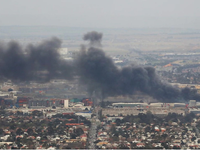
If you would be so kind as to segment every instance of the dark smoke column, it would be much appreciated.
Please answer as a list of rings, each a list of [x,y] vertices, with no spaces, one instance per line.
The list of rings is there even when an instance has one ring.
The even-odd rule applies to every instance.
[[[80,77],[80,82],[86,85],[87,85],[89,93],[92,95],[95,92],[96,97],[100,98],[98,99],[102,99],[107,96],[106,95],[105,91],[109,91],[109,94],[111,94],[111,89],[112,91],[115,87],[112,86],[116,83],[117,76],[116,78],[113,76],[117,75],[118,71],[111,58],[107,57],[103,51],[97,47],[101,46],[100,40],[101,42],[102,34],[93,31],[86,34],[85,34],[83,39],[88,40],[90,41],[89,48],[87,49],[82,49],[79,53],[77,58],[76,59],[76,65],[78,69],[77,70]]]
[[[93,47],[101,47],[101,43],[103,34],[101,33],[95,32],[97,31],[91,31],[93,32],[89,32],[83,36],[83,40],[88,41],[90,41],[90,46]]]
[[[110,57],[106,56],[106,55],[100,48],[96,48],[102,43],[100,43],[103,34],[92,31],[84,35],[84,39],[90,41],[90,47],[87,49],[82,49],[79,54],[76,60],[77,71],[80,78],[81,83],[87,85],[88,91],[92,94],[94,90],[97,96],[99,92],[99,97],[104,98],[108,96],[131,95],[135,94],[136,91],[140,91],[164,102],[172,102],[177,101],[180,97],[180,91],[167,83],[163,83],[160,79],[156,73],[154,68],[150,67],[146,67],[136,66],[135,65],[118,69]],[[97,46],[95,45],[97,42]]]
[[[30,44],[24,50],[20,45],[20,44],[14,41],[12,41],[7,44],[4,43],[0,44],[0,77],[6,79],[25,81],[35,80],[38,81],[49,81],[50,79],[57,78],[62,78],[71,79],[72,77],[73,69],[72,64],[61,59],[58,50],[61,46],[61,40],[57,38],[54,37],[49,40],[46,40],[42,42],[38,45],[34,45]]]
[[[0,75],[1,79],[8,79],[20,81],[28,81],[32,80],[48,82],[51,79],[64,79],[73,80],[74,76],[79,76],[80,82],[86,86],[91,95],[95,90],[95,97],[102,99],[109,96],[117,96],[122,95],[126,96],[135,94],[135,92],[139,91],[149,95],[163,102],[173,102],[185,99],[186,100],[193,99],[200,100],[200,97],[195,90],[185,89],[181,91],[166,83],[162,82],[153,67],[143,67],[134,65],[118,69],[110,57],[107,56],[101,48],[102,34],[94,31],[84,34],[83,40],[89,40],[89,47],[84,46],[77,56],[72,62],[61,59],[58,50],[61,46],[61,40],[57,38],[53,38],[42,42],[38,45],[30,45],[23,49],[19,43],[12,41],[7,44],[3,43],[0,44]]]

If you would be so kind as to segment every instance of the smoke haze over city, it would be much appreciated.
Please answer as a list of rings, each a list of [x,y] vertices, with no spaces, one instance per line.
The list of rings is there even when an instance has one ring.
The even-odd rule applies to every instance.
[[[103,99],[104,98],[110,96],[115,96],[124,95],[122,96],[133,95],[137,90],[159,100],[168,102],[179,101],[183,101],[186,97],[191,98],[194,98],[188,95],[192,92],[185,90],[187,94],[182,93],[180,90],[167,83],[162,82],[160,78],[156,73],[156,70],[152,67],[135,65],[127,66],[120,68],[116,66],[111,58],[107,56],[101,48],[102,33],[94,31],[86,33],[83,37],[84,40],[89,41],[89,44],[82,46],[80,51],[76,55],[75,59],[71,61],[67,61],[61,58],[58,49],[61,48],[61,40],[55,37],[44,41],[37,45],[30,44],[24,49],[18,42],[12,41],[6,44],[1,42],[0,49],[1,56],[0,60],[1,78],[24,81],[32,80],[48,82],[51,79],[64,79],[73,80],[74,76],[78,76],[80,79],[80,83],[86,85],[89,93],[96,91],[100,92]],[[198,98],[194,91],[192,96],[196,96]]]
[[[82,1],[78,0],[0,0],[0,149],[47,149],[51,150],[62,149],[200,149],[200,42],[200,0],[103,0],[99,1],[89,0]]]

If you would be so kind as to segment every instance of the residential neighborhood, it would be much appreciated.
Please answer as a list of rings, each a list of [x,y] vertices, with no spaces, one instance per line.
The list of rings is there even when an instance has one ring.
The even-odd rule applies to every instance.
[[[144,148],[153,149],[157,148],[162,149],[175,149],[179,148],[188,149],[200,149],[200,143],[199,131],[200,127],[200,117],[192,113],[189,113],[185,115],[173,113],[170,113],[166,116],[159,116],[153,115],[150,111],[145,114],[140,112],[138,115],[114,116],[109,115],[107,116],[102,115],[101,108],[97,107],[93,112],[92,118],[89,119],[84,117],[73,114],[56,114],[48,117],[44,117],[43,112],[36,110],[29,114],[18,111],[14,113],[10,111],[1,110],[0,129],[0,148],[3,149],[73,149],[137,149]]]
[[[200,0],[142,0],[116,0],[102,1],[86,0],[82,1],[72,0],[42,0],[24,0],[12,1],[0,0],[0,126],[0,150],[23,149],[45,149],[49,150],[64,149],[200,149],[200,22]]]
[[[86,148],[86,144],[88,132],[91,122],[87,119],[83,117],[79,116],[79,117],[72,114],[58,114],[51,117],[43,117],[42,112],[36,110],[29,114],[24,114],[18,111],[16,113],[1,111],[0,128],[0,148],[3,149],[46,149],[50,148],[59,149],[74,148],[72,149],[81,148]]]
[[[162,149],[194,149],[192,148],[199,149],[200,147],[200,141],[199,134],[200,124],[200,120],[199,116],[195,116],[194,114],[188,114],[185,116],[173,113],[170,113],[166,116],[161,118],[154,116],[149,112],[146,114],[139,114],[136,116],[130,115],[123,117],[109,117],[105,116],[105,117],[98,128],[97,136],[96,147],[102,149],[141,149],[139,148],[146,149],[153,149],[157,148]]]

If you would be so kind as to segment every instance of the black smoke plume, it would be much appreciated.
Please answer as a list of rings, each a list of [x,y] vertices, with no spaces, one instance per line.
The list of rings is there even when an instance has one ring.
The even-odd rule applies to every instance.
[[[87,85],[88,89],[91,94],[95,91],[101,92],[101,96],[105,97],[110,96],[126,95],[131,95],[135,94],[135,92],[139,91],[149,95],[159,100],[166,102],[173,102],[194,99],[200,100],[200,96],[193,90],[188,91],[187,88],[182,90],[178,89],[167,83],[161,81],[160,77],[156,73],[155,69],[152,67],[143,67],[134,65],[122,68],[121,69],[117,68],[112,59],[107,56],[101,49],[97,48],[102,43],[98,43],[101,41],[102,35],[95,32],[90,32],[84,35],[84,40],[90,40],[90,46],[87,51],[84,47],[80,52],[76,60],[76,64],[79,77],[80,75],[80,80],[83,84]],[[187,90],[187,94],[185,94],[184,90]],[[97,36],[99,38],[93,38]]]
[[[19,80],[23,81],[30,80],[35,80],[48,81],[49,79],[56,78],[65,78],[69,79],[72,78],[73,69],[72,64],[61,59],[59,54],[57,50],[60,48],[61,44],[61,40],[57,38],[52,38],[52,39],[45,41],[38,45],[33,45],[31,44],[27,46],[27,47],[23,49],[17,42],[13,41],[12,41],[7,44],[0,44],[0,77],[15,80]]]
[[[83,47],[72,62],[68,62],[60,58],[58,50],[61,46],[61,40],[55,38],[45,41],[38,45],[29,44],[26,48],[22,48],[17,42],[11,42],[7,44],[0,44],[0,78],[25,81],[29,80],[46,81],[56,78],[60,78],[72,80],[74,76],[79,76],[81,83],[87,86],[88,91],[91,93],[95,92],[100,93],[103,98],[110,96],[131,95],[138,91],[149,95],[164,102],[173,102],[183,100],[195,99],[200,100],[200,96],[194,91],[186,88],[186,89],[181,90],[174,87],[169,84],[162,82],[160,78],[156,73],[155,69],[151,67],[143,67],[134,65],[125,67],[119,69],[114,63],[111,58],[106,55],[102,49],[97,48],[101,46],[102,34],[94,31],[84,35],[83,39],[90,41],[89,48]]]
[[[91,31],[93,32],[89,32],[83,36],[83,40],[90,41],[90,46],[91,46],[95,47],[93,46],[97,47],[95,46],[100,47],[101,45],[101,43],[103,34],[101,33],[95,32],[97,31]]]
[[[113,62],[112,59],[105,55],[105,54],[101,49],[90,47],[87,51],[85,50],[81,51],[78,56],[76,60],[76,65],[78,68],[78,73],[80,77],[80,81],[84,84],[88,86],[88,90],[92,93],[94,91],[101,91],[103,97],[111,96],[126,95],[133,95],[136,91],[140,91],[153,97],[165,101],[173,101],[177,100],[180,96],[180,91],[168,84],[161,82],[160,78],[157,75],[154,68],[150,67],[131,66],[122,68],[123,69],[118,69]]]

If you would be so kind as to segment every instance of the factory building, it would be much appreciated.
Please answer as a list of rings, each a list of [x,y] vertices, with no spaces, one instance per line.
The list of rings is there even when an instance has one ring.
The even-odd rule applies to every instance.
[[[148,106],[153,107],[165,107],[167,108],[172,107],[170,108],[175,107],[184,107],[187,105],[184,103],[152,103]]]
[[[86,112],[79,112],[75,113],[75,115],[80,116],[86,117],[87,118],[91,118],[92,112],[90,111]]]
[[[165,107],[167,108],[172,107],[184,107],[187,105],[184,103],[149,103],[151,104],[145,103],[113,103],[112,106],[115,107],[151,107],[149,108],[158,107]]]
[[[196,105],[196,100],[190,100],[189,103],[188,107],[195,107]]]
[[[16,107],[28,106],[30,98],[28,97],[19,97],[17,98]]]
[[[142,107],[143,106],[144,107],[149,105],[146,103],[113,103],[112,106],[115,107],[138,107],[136,106]]]
[[[194,113],[196,116],[197,114],[200,115],[200,109],[191,109],[190,107],[189,111],[190,113]]]
[[[72,103],[83,103],[85,107],[86,106],[92,106],[93,104],[93,103],[90,98],[82,98],[84,99],[72,98],[74,99],[70,99],[69,102]]]
[[[0,106],[3,107],[11,107],[15,105],[17,99],[17,95],[16,97],[12,91],[11,92],[7,92],[6,94],[6,92],[2,93],[1,91],[0,96]]]
[[[199,108],[200,108],[200,102],[196,102],[196,107]]]
[[[81,99],[75,98],[68,100],[72,103],[76,103],[81,102]]]
[[[174,103],[174,107],[185,107],[187,105],[184,103]]]
[[[58,100],[52,99],[54,100],[29,100],[28,106],[31,107],[52,107],[53,106],[58,107],[62,107],[63,105],[63,100]]]

